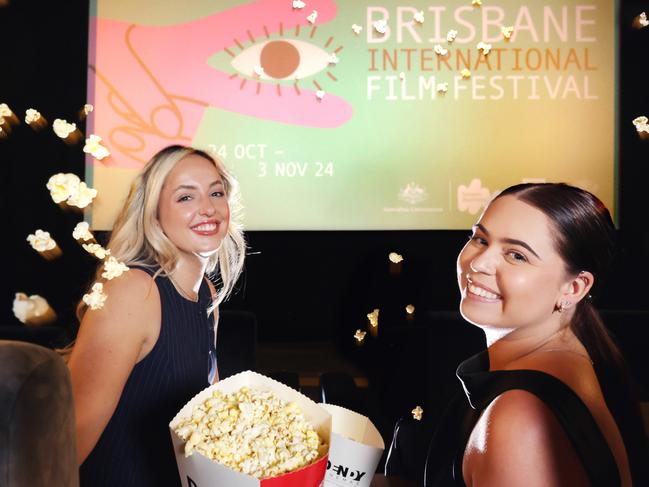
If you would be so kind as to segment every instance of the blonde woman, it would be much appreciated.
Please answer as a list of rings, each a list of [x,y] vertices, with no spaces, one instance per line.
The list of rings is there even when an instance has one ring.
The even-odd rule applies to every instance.
[[[102,281],[107,298],[103,307],[95,310],[80,306],[81,326],[69,361],[76,414],[78,459],[82,486],[180,486],[167,424],[179,409],[196,393],[218,379],[215,352],[215,344],[218,304],[227,297],[242,269],[245,245],[241,227],[237,221],[238,197],[237,185],[220,162],[201,151],[181,146],[171,146],[157,153],[146,165],[135,181],[124,206],[116,221],[108,247],[113,257],[129,266],[131,270],[109,281],[101,279],[102,266],[97,270],[98,281]],[[217,290],[206,277],[216,275],[220,284]]]

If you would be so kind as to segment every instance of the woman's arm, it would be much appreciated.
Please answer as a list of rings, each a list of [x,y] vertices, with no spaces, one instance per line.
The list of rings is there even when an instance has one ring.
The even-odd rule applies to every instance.
[[[463,471],[465,481],[468,487],[586,487],[590,485],[580,461],[566,434],[549,408],[533,394],[520,390],[510,390],[497,397],[484,412],[471,434],[464,456]]]
[[[82,320],[77,338],[69,362],[76,419],[78,465],[83,462],[94,447],[115,410],[127,379],[136,363],[148,353],[157,339],[160,327],[160,300],[156,285],[151,277],[142,270],[132,269],[119,277],[104,284],[104,291],[108,297],[103,308],[99,310],[87,310]]]

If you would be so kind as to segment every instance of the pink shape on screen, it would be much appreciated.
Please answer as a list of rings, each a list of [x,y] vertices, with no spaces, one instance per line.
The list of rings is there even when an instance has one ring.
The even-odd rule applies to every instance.
[[[291,9],[288,0],[259,0],[186,23],[167,26],[136,25],[104,19],[96,19],[95,36],[96,50],[91,51],[90,70],[90,92],[94,91],[95,110],[93,132],[102,137],[113,153],[110,166],[139,167],[157,150],[173,143],[190,144],[197,130],[206,108],[210,106],[256,118],[293,125],[321,128],[334,128],[347,122],[352,117],[352,107],[346,100],[331,93],[319,101],[312,90],[282,85],[279,96],[276,85],[248,79],[242,89],[242,78],[214,69],[206,61],[215,54],[226,49],[233,51],[238,50],[237,41],[261,40],[280,29],[311,28],[306,18],[312,9],[318,10],[317,25],[332,20],[337,13],[334,0],[311,0],[307,9]]]

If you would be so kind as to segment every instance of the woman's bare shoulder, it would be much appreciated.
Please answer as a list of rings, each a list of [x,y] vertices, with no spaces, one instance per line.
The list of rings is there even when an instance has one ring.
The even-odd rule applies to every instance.
[[[486,409],[472,432],[465,454],[464,470],[467,477],[480,479],[479,485],[500,487],[524,485],[531,487],[569,485],[579,486],[586,485],[584,472],[567,436],[555,416],[546,404],[532,393],[521,390],[509,390],[497,397]],[[571,483],[566,483],[567,470],[574,471],[568,475]]]
[[[117,295],[121,298],[143,300],[158,297],[157,288],[154,278],[144,270],[137,268],[131,268],[118,277],[103,283],[105,291],[111,291],[111,295]]]
[[[487,440],[491,448],[489,453],[496,453],[502,448],[522,446],[526,443],[535,444],[554,428],[560,426],[549,409],[542,400],[532,393],[522,390],[509,390],[497,397],[492,402],[485,410],[478,423],[483,429],[480,438],[486,442],[480,445],[482,450],[487,451]]]
[[[154,279],[147,273],[141,269],[133,268],[116,278],[103,282],[103,292],[105,296],[105,301],[102,308],[93,310],[88,308],[85,312],[81,325],[80,333],[82,336],[87,334],[100,335],[105,339],[111,336],[126,338],[129,336],[133,337],[138,341],[147,339],[151,333],[159,323],[160,311],[160,298]]]

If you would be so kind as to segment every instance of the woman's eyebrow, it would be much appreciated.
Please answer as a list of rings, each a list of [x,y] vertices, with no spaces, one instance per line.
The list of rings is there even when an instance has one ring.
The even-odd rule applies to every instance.
[[[178,192],[177,191],[182,189],[189,190],[195,190],[199,188],[195,185],[189,184],[182,184],[180,185],[174,189],[174,192]],[[209,184],[210,188],[214,186],[219,185],[223,186],[224,185],[222,181],[220,180],[216,180]]]
[[[515,245],[518,245],[526,249],[530,252],[540,260],[542,260],[538,254],[532,249],[532,247],[525,242],[521,240],[510,238],[503,238],[499,241]],[[488,231],[482,224],[478,223],[472,226],[481,230],[485,235],[490,236]]]

